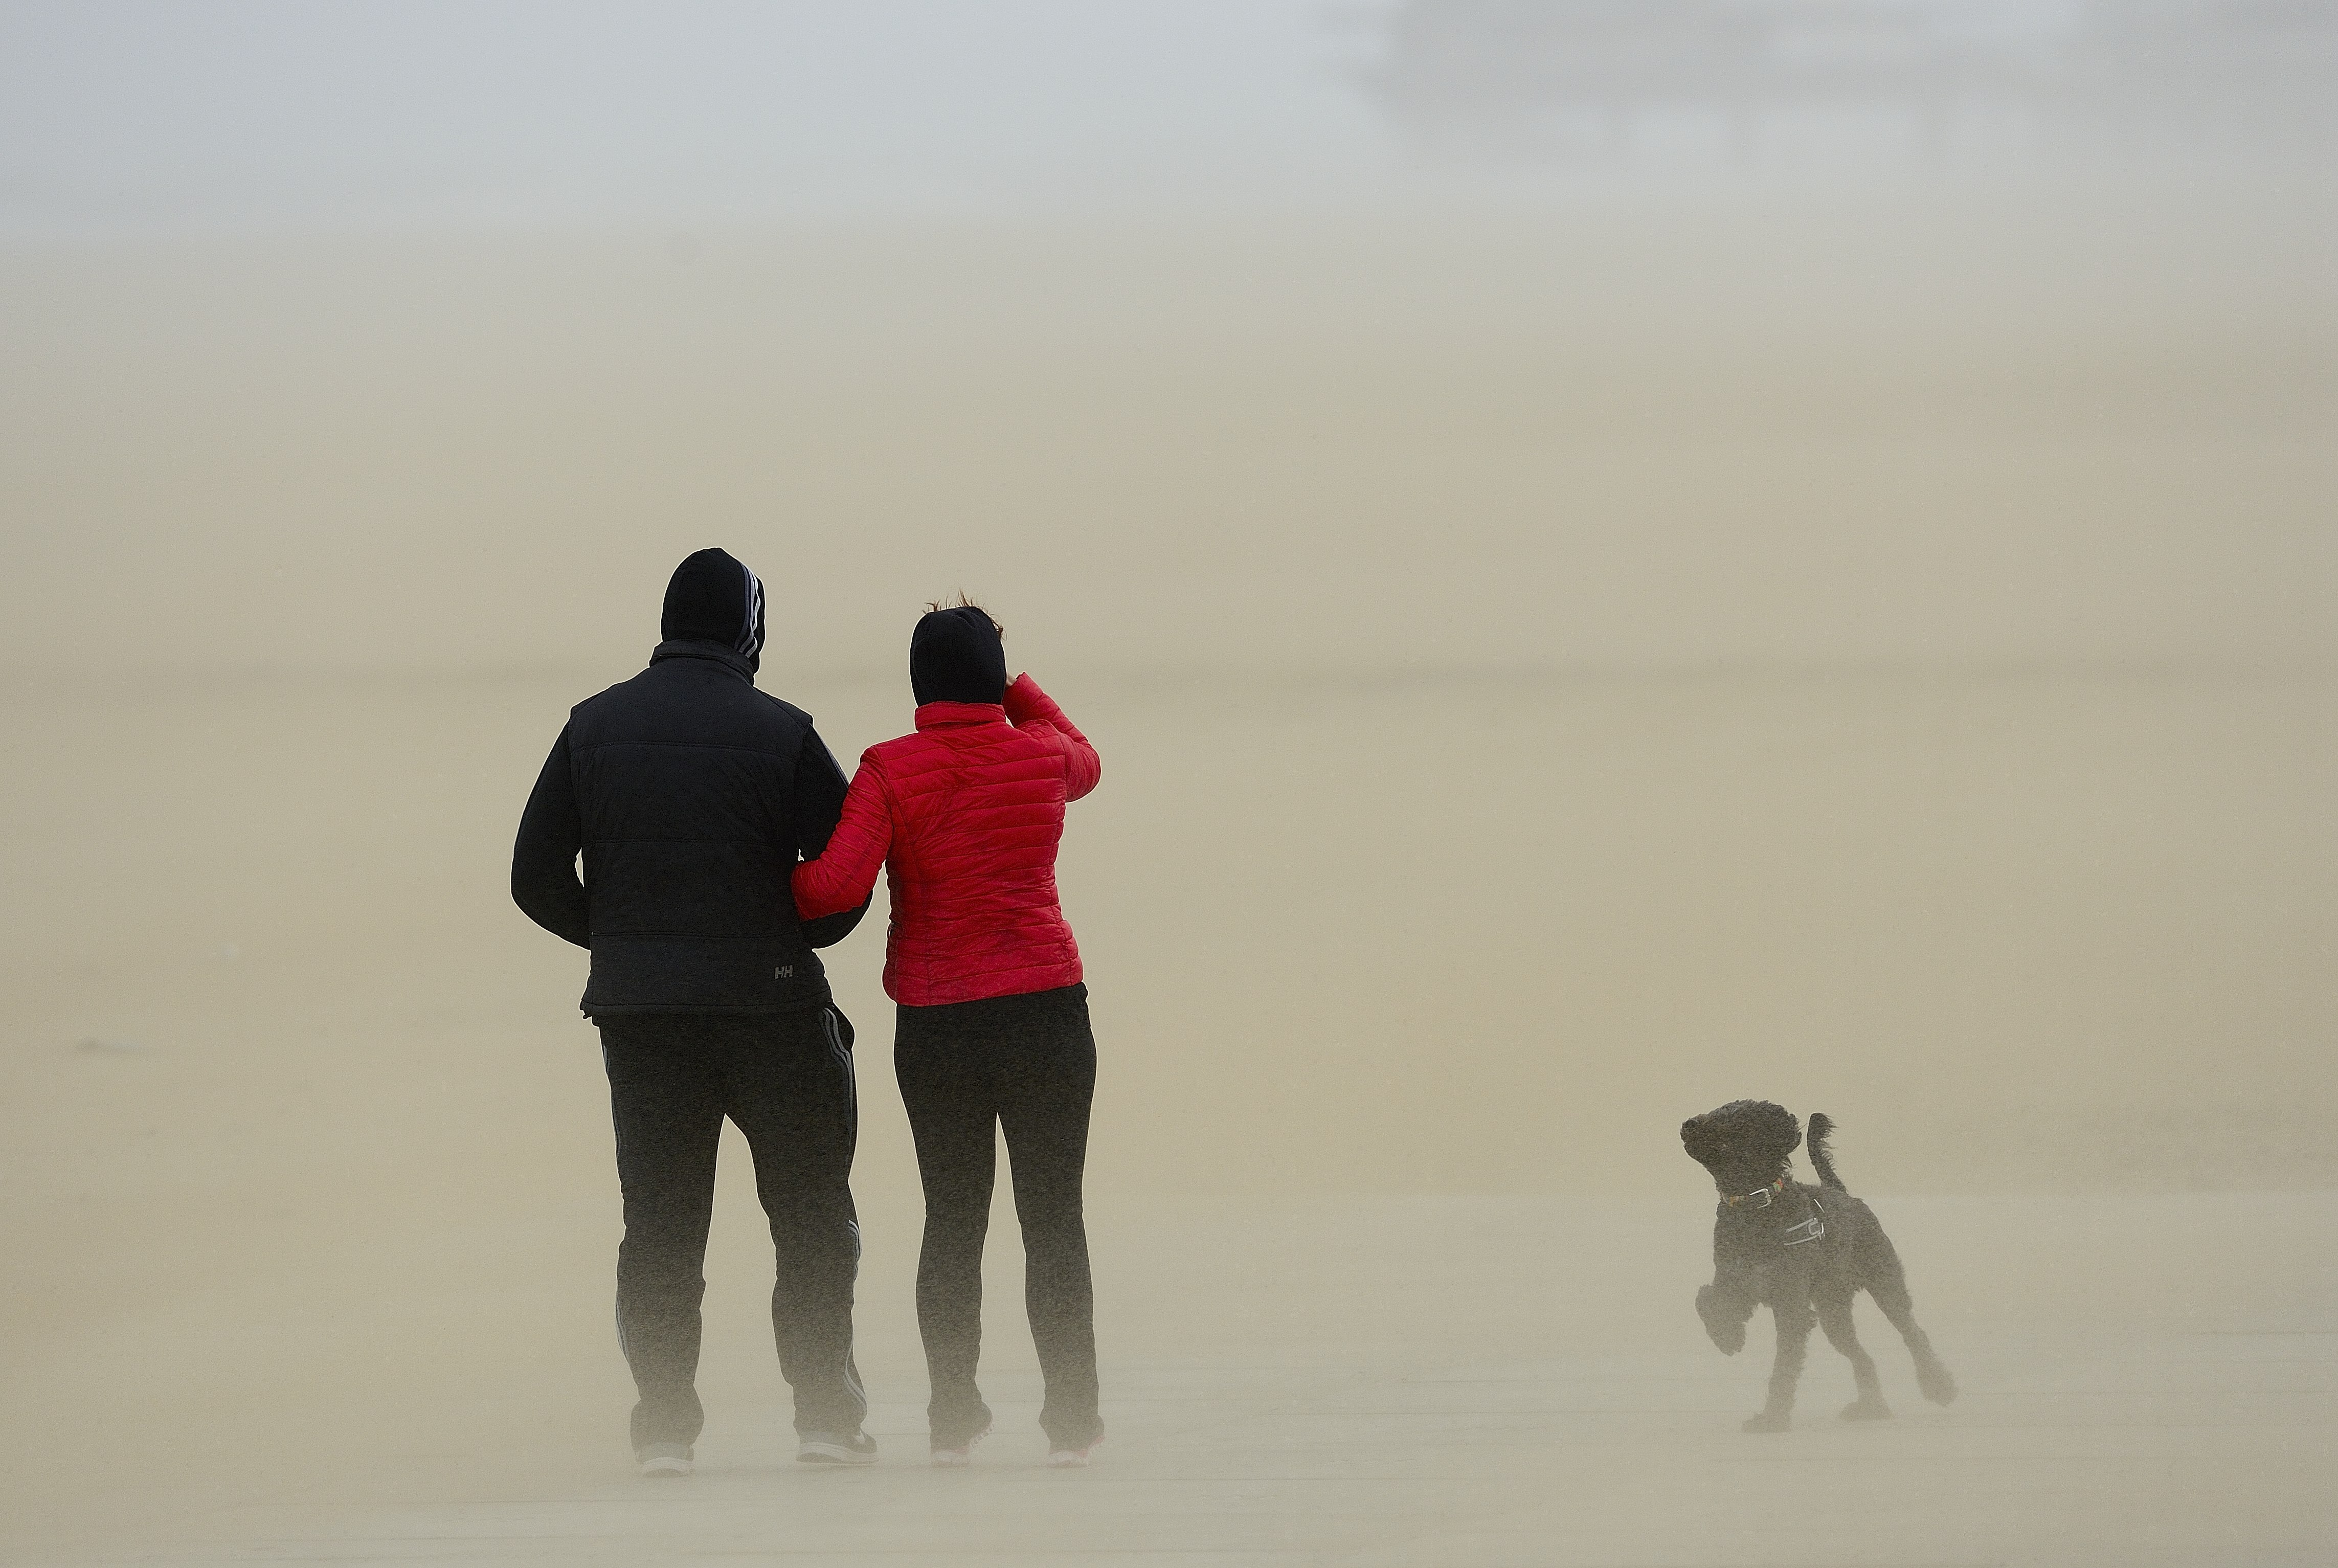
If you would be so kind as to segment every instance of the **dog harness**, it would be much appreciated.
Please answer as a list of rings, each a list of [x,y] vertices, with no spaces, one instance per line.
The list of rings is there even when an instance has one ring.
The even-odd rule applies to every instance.
[[[1822,1208],[1814,1196],[1809,1199],[1812,1213],[1806,1219],[1785,1228],[1780,1245],[1786,1247],[1800,1246],[1820,1239],[1826,1234]],[[1769,1185],[1746,1194],[1724,1197],[1724,1202],[1730,1208],[1747,1207],[1758,1209],[1769,1208],[1783,1195],[1788,1186],[1787,1177],[1782,1176]]]

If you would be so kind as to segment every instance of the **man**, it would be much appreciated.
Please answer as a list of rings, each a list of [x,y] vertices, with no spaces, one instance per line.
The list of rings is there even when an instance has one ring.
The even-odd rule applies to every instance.
[[[575,707],[536,783],[519,826],[511,880],[515,901],[540,926],[592,952],[583,1011],[598,1026],[611,1092],[624,1205],[616,1306],[620,1342],[639,1390],[631,1436],[643,1474],[686,1475],[704,1416],[695,1389],[703,1267],[722,1120],[727,1115],[748,1139],[777,1257],[771,1315],[781,1371],[793,1390],[801,1462],[872,1464],[877,1446],[860,1429],[867,1405],[852,1356],[852,1303],[860,1240],[848,1180],[858,1127],[850,1027],[834,1007],[816,949],[841,940],[867,905],[800,923],[789,888],[793,864],[820,855],[839,819],[847,783],[806,714],[754,688],[766,621],[761,581],[724,550],[704,549],[683,560],[666,590],[662,640],[644,672]]]

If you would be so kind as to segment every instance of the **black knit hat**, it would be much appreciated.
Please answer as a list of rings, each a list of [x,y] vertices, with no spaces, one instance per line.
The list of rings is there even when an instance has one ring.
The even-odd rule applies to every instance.
[[[1007,685],[1006,663],[1000,634],[988,614],[977,606],[960,606],[932,611],[919,618],[912,634],[909,665],[917,705],[945,701],[975,704],[1001,704]]]
[[[742,563],[720,548],[707,548],[688,556],[673,572],[664,599],[662,621],[663,639],[714,642],[746,656],[751,667],[757,666],[766,628],[764,597],[761,580]]]

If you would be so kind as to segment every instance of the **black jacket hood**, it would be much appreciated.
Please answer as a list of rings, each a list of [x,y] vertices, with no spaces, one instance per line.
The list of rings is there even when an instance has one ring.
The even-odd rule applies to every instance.
[[[754,573],[722,548],[706,548],[688,556],[674,571],[666,591],[662,619],[662,636],[666,642],[691,641],[713,643],[742,656],[751,672],[758,668],[766,629],[763,587]]]

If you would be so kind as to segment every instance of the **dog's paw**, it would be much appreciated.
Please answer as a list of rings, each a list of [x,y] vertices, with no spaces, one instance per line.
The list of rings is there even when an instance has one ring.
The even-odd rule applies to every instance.
[[[1956,1383],[1946,1366],[1935,1360],[1918,1364],[1917,1374],[1920,1388],[1925,1398],[1935,1404],[1945,1405],[1954,1401],[1959,1392]]]
[[[1746,1338],[1745,1321],[1733,1319],[1723,1311],[1715,1287],[1708,1285],[1699,1288],[1696,1299],[1696,1308],[1713,1343],[1726,1355],[1734,1355],[1743,1348]]]
[[[1742,1430],[1747,1433],[1784,1433],[1791,1429],[1791,1414],[1774,1414],[1765,1411],[1745,1419],[1742,1424]]]
[[[1883,1400],[1879,1397],[1860,1399],[1846,1406],[1840,1413],[1840,1418],[1845,1421],[1862,1421],[1890,1419],[1892,1413]]]

